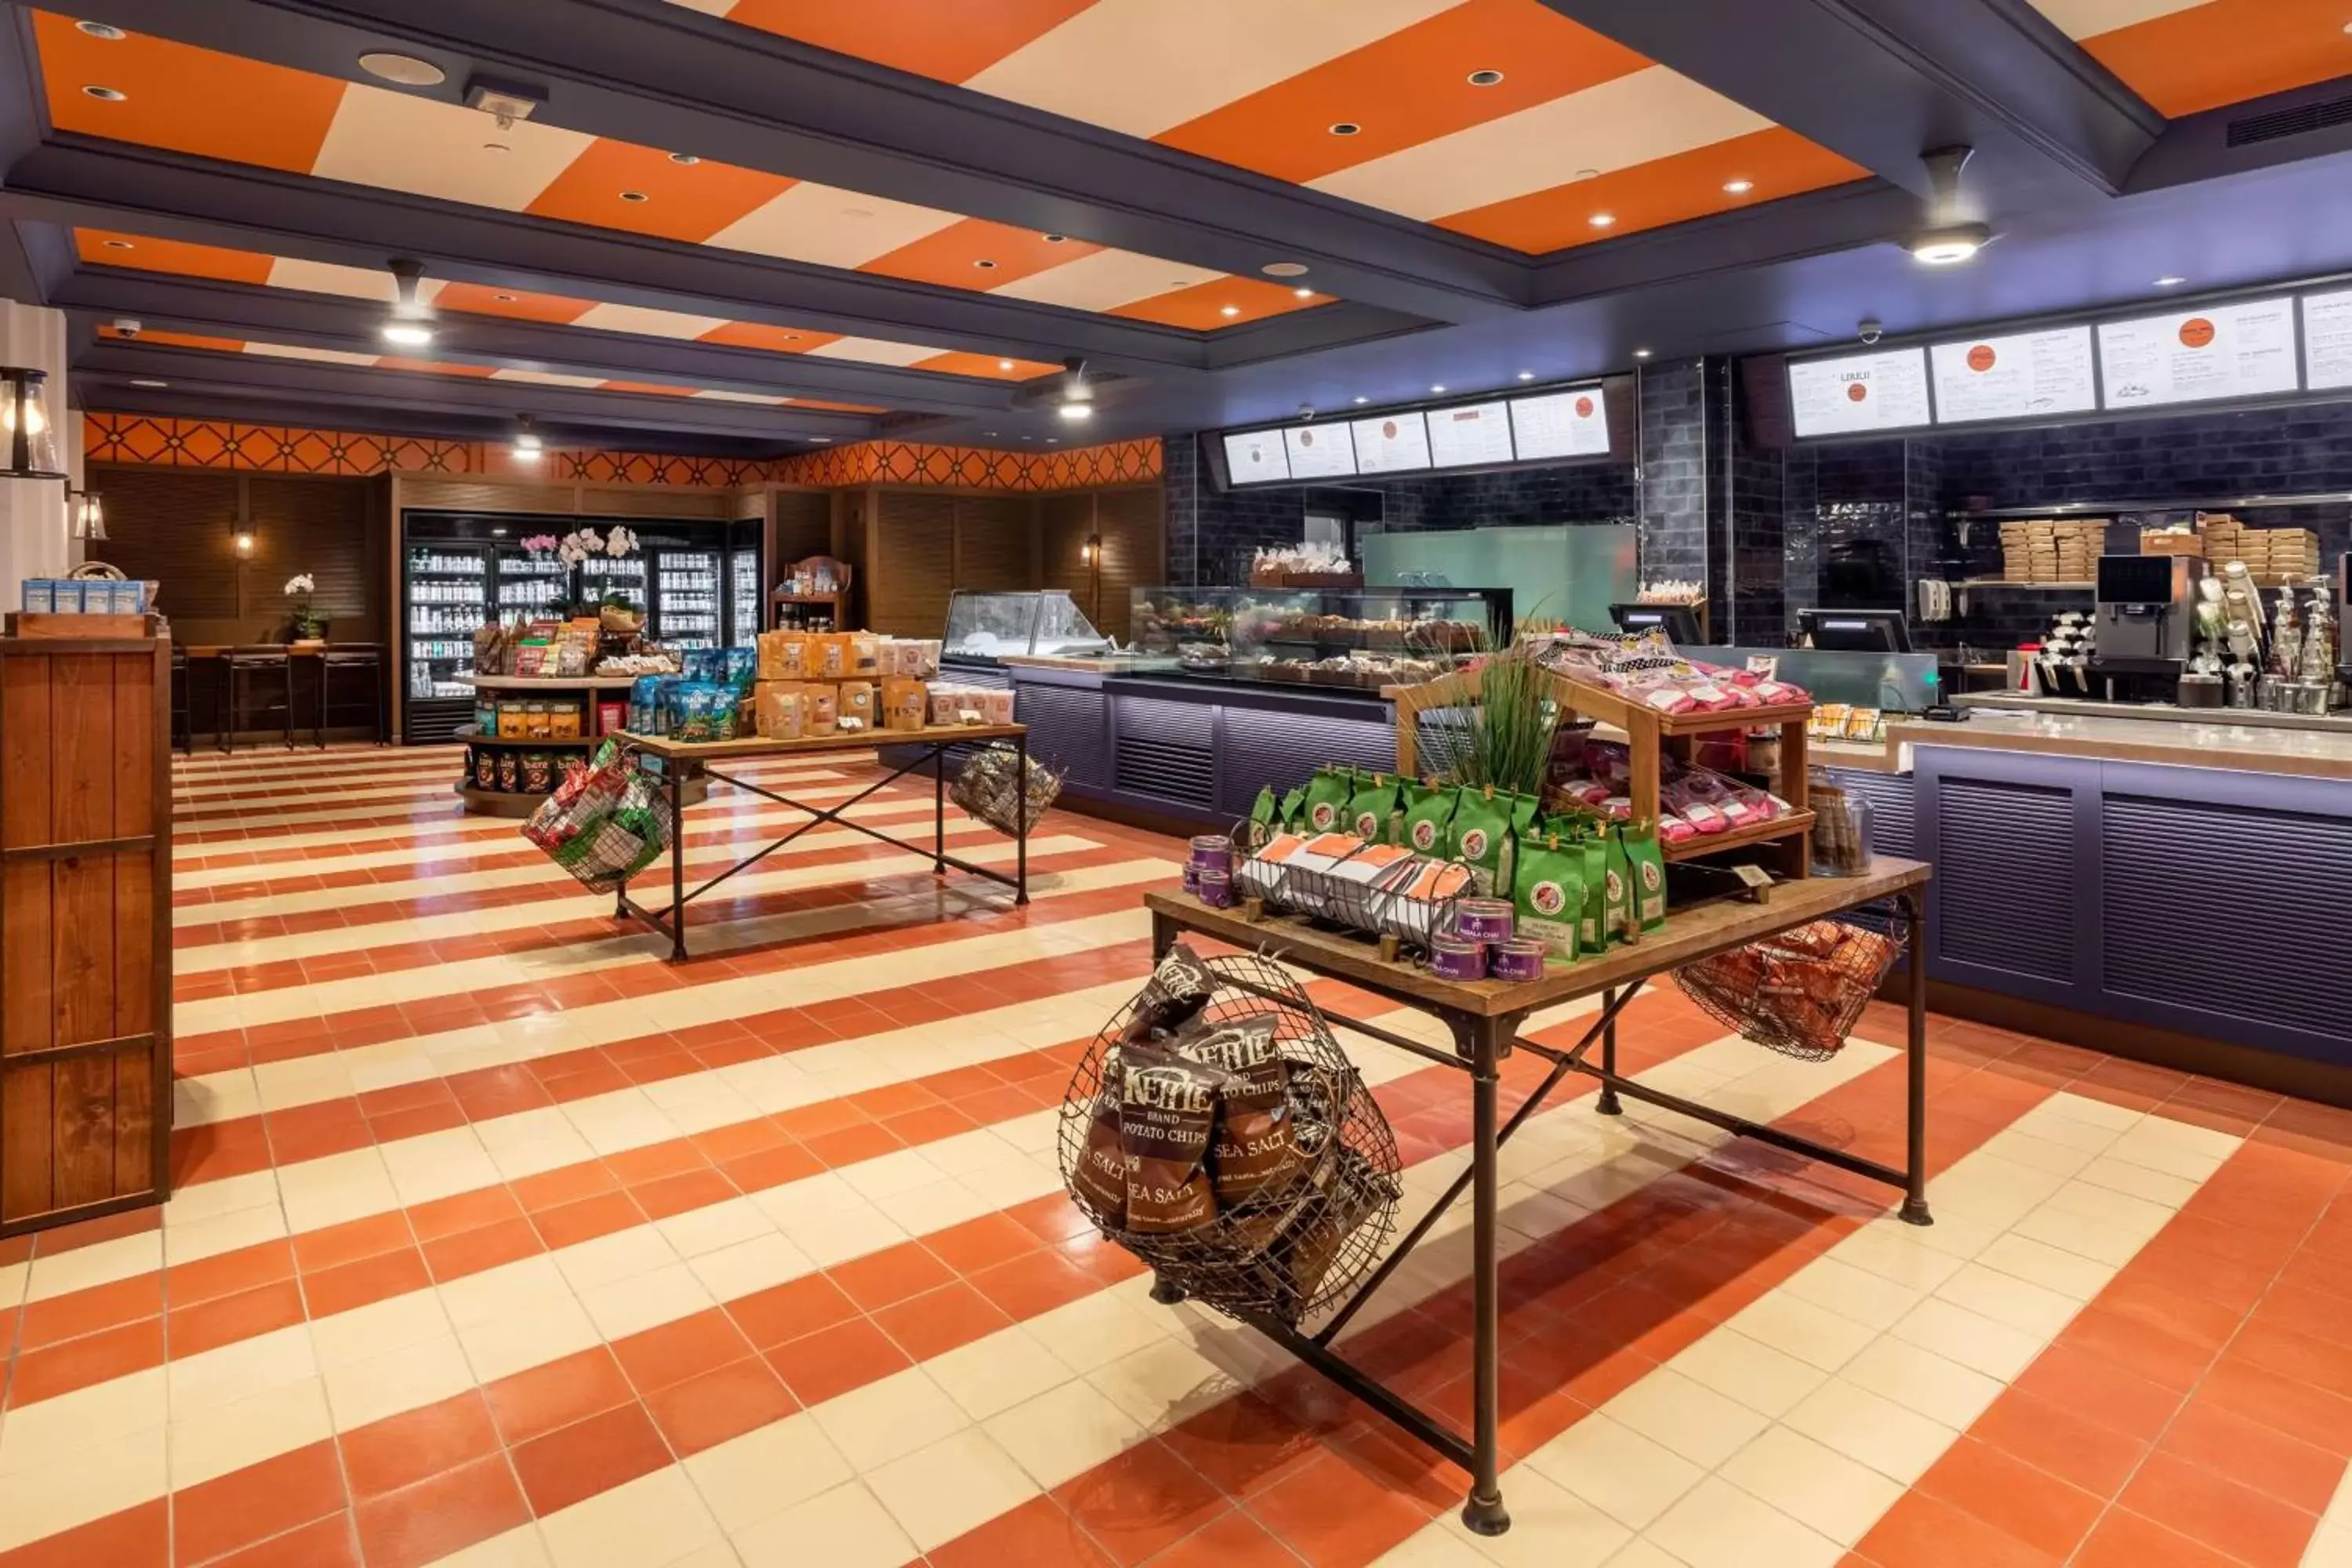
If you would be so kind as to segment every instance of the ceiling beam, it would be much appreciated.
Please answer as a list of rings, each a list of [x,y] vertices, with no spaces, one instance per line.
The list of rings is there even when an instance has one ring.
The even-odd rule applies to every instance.
[[[448,312],[438,319],[436,343],[414,357],[749,392],[878,405],[894,410],[977,415],[1013,408],[1016,386],[972,378],[702,342]],[[380,335],[386,307],[369,301],[223,281],[84,267],[56,291],[55,303],[104,319],[131,316],[148,325],[226,337],[361,353],[387,353]]]
[[[1539,268],[1536,292],[1539,306],[1564,304],[1613,293],[1651,289],[1876,244],[1899,242],[1916,229],[1920,204],[1911,194],[1874,177],[1657,230],[1558,252]]]
[[[819,437],[845,442],[866,438],[879,427],[870,416],[721,401],[600,391],[93,339],[87,335],[88,322],[77,320],[83,339],[71,356],[70,379],[100,378],[110,383],[155,378],[180,391],[212,389],[232,395],[271,395],[308,403],[310,420],[365,418],[368,407],[512,418],[524,413],[545,424],[644,431],[650,437],[677,433],[768,441],[781,445]]]
[[[2117,195],[2164,127],[2162,117],[2022,0],[1542,0],[1543,4],[1652,58],[1894,183],[1925,196],[1930,187],[1919,154],[1934,147],[1960,144],[1977,149],[1969,184],[1991,193],[1996,206]]]
[[[583,226],[391,192],[77,137],[59,137],[21,158],[0,177],[0,216],[129,229],[152,236],[373,268],[397,255],[425,258],[431,277],[1045,361],[1079,353],[1107,367],[1131,373],[1198,371],[1206,363],[1202,334],[1155,324]],[[1364,309],[1342,304],[1320,308],[1342,313]],[[1375,311],[1381,330],[1389,330],[1390,313]]]
[[[1475,320],[1521,304],[1525,268],[1512,252],[1289,184],[717,19],[659,0],[103,0],[104,19],[147,33],[353,80],[359,53],[394,44],[441,64],[451,79],[432,94],[456,100],[474,69],[545,87],[550,99],[535,119],[656,148],[685,149],[731,163],[1254,277],[1270,261],[1306,262],[1318,287],[1347,300],[1439,321]]]
[[[2336,106],[2352,93],[2352,76],[2347,76],[2173,120],[2154,150],[2135,168],[2129,187],[2134,194],[2251,174],[2280,165],[2352,151],[2352,125]],[[2247,121],[2265,121],[2284,133],[2255,140],[2232,141],[2232,128]]]

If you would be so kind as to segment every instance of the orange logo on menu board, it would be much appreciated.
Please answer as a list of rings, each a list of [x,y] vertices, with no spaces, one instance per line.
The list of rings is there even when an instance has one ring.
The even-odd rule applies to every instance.
[[[2179,335],[2182,343],[2191,349],[2201,349],[2212,343],[2217,333],[2214,325],[2210,320],[2200,317],[2194,317],[2182,323]]]
[[[1383,437],[1389,439],[1395,439],[1399,434],[1399,426],[1396,421],[1392,419],[1382,422],[1381,431]]]
[[[1315,437],[1313,432],[1308,430],[1302,430],[1297,433],[1299,444],[1303,447],[1310,447],[1314,444]]]
[[[1850,401],[1860,403],[1865,401],[1868,395],[1868,387],[1866,383],[1858,381],[1849,384],[1846,394]]]
[[[1973,372],[1985,373],[1992,369],[1997,362],[1996,352],[1989,345],[1979,344],[1969,349],[1967,357],[1967,363]]]
[[[1579,398],[1575,405],[1576,415],[1580,418],[1591,418],[1595,411],[1592,400],[1588,396]]]

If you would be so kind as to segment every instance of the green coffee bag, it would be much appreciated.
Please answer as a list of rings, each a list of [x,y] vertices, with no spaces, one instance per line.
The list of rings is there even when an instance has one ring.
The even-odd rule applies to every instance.
[[[1259,792],[1247,819],[1244,850],[1255,851],[1269,842],[1277,829],[1279,819],[1279,805],[1272,785],[1265,785]]]
[[[1304,829],[1316,834],[1341,829],[1354,789],[1352,770],[1327,765],[1319,769],[1306,787]]]
[[[1402,844],[1419,854],[1435,856],[1444,850],[1456,805],[1457,789],[1420,782],[1408,782],[1403,788]]]
[[[1588,837],[1579,846],[1582,865],[1584,902],[1580,929],[1580,948],[1585,953],[1596,953],[1607,946],[1608,935],[1606,897],[1606,847],[1600,837]]]
[[[1580,848],[1549,836],[1521,836],[1517,846],[1513,893],[1517,928],[1520,936],[1542,942],[1551,958],[1573,960],[1578,956],[1584,903],[1583,857]]]
[[[1395,844],[1398,826],[1399,790],[1395,776],[1383,773],[1364,773],[1357,776],[1356,788],[1349,802],[1345,830],[1370,843]]]
[[[1305,826],[1307,784],[1295,787],[1283,797],[1278,812],[1277,822],[1280,828],[1286,831],[1303,831]]]
[[[1654,828],[1638,829],[1630,827],[1618,830],[1628,863],[1636,919],[1645,931],[1662,927],[1667,915],[1663,854]]]
[[[1517,837],[1524,837],[1533,832],[1541,809],[1541,801],[1535,795],[1513,793],[1507,795],[1513,835]]]
[[[1622,832],[1612,827],[1604,837],[1604,871],[1605,884],[1603,926],[1609,942],[1623,941],[1635,922],[1630,864]]]
[[[1478,897],[1494,897],[1500,890],[1507,895],[1511,884],[1511,835],[1508,795],[1497,795],[1491,787],[1475,790],[1465,786],[1460,790],[1448,837],[1448,858],[1462,861],[1470,868]]]

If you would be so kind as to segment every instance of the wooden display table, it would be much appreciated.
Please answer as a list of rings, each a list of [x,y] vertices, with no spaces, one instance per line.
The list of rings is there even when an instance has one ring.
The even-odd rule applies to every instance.
[[[1029,833],[1024,790],[1017,811],[1014,874],[1011,876],[946,853],[945,845],[945,753],[952,746],[1000,740],[1012,741],[1020,758],[1020,775],[1026,780],[1026,726],[1017,724],[933,726],[918,731],[883,730],[784,740],[745,738],[707,742],[689,742],[625,731],[621,736],[663,780],[673,815],[669,904],[657,911],[635,903],[625,883],[616,895],[616,917],[635,917],[672,940],[671,962],[688,958],[684,906],[817,826],[828,822],[931,861],[936,876],[952,868],[1012,888],[1017,905],[1026,905],[1026,840]],[[797,811],[807,812],[812,818],[688,891],[684,887],[685,806],[695,802],[689,786],[712,778]],[[884,746],[910,748],[915,754],[848,799],[822,808],[727,773],[711,764],[770,758],[877,752]],[[934,843],[929,849],[842,815],[909,772],[927,767],[935,774]]]
[[[1261,1313],[1247,1320],[1313,1368],[1470,1472],[1473,1482],[1462,1518],[1475,1532],[1498,1535],[1510,1525],[1498,1487],[1499,1318],[1496,1221],[1499,1149],[1570,1071],[1600,1079],[1599,1112],[1617,1115],[1624,1096],[1900,1188],[1902,1219],[1927,1226],[1925,1125],[1926,1003],[1924,890],[1931,871],[1925,864],[1880,857],[1858,878],[1814,878],[1773,887],[1762,903],[1726,900],[1678,912],[1637,942],[1549,971],[1539,981],[1450,982],[1409,963],[1382,961],[1374,941],[1294,917],[1247,918],[1242,909],[1216,910],[1182,892],[1150,891],[1155,960],[1189,931],[1425,1012],[1444,1025],[1455,1043],[1450,1053],[1359,1019],[1326,1013],[1331,1022],[1472,1076],[1474,1092],[1472,1162],[1360,1288],[1312,1334]],[[1900,1170],[1645,1086],[1616,1072],[1616,1020],[1643,984],[1679,967],[1821,919],[1889,900],[1897,904],[1908,935],[1907,1164]],[[1474,1420],[1466,1436],[1345,1359],[1333,1346],[1338,1334],[1466,1189],[1473,1191]],[[1559,1050],[1519,1037],[1520,1023],[1537,1010],[1598,994],[1601,1011],[1574,1047]],[[1497,1115],[1500,1061],[1515,1048],[1549,1061],[1552,1070],[1506,1121]],[[1163,1282],[1153,1293],[1162,1302],[1181,1298]],[[1602,1053],[1598,1068],[1584,1059],[1597,1043]]]
[[[468,746],[466,769],[454,788],[467,814],[521,819],[531,817],[549,796],[547,792],[510,791],[480,788],[472,771],[472,747],[482,746],[520,751],[533,750],[586,756],[607,736],[594,732],[599,694],[628,691],[637,678],[631,676],[579,677],[493,676],[467,673],[453,677],[455,681],[495,697],[565,697],[578,699],[583,708],[583,734],[562,738],[483,736],[474,725],[461,726],[452,737]],[[698,784],[688,804],[704,799],[705,788]]]

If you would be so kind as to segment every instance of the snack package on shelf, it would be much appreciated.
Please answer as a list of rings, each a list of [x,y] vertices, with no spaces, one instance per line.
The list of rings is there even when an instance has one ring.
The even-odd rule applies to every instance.
[[[671,738],[680,742],[702,743],[733,739],[740,700],[732,687],[715,682],[686,681],[673,692]]]
[[[883,727],[892,731],[907,731],[925,729],[929,717],[929,698],[926,683],[919,679],[907,676],[887,676],[880,683],[880,706]]]
[[[830,683],[817,682],[803,686],[807,703],[803,712],[803,734],[811,736],[829,736],[835,734],[837,729],[838,700],[837,689]]]
[[[841,681],[836,689],[836,719],[840,728],[870,730],[879,727],[878,698],[876,684],[867,679]]]
[[[803,687],[797,682],[762,681],[758,684],[755,703],[755,731],[761,738],[784,740],[798,739],[803,733],[807,700]]]
[[[1796,685],[1753,670],[1705,663],[1684,657],[1661,629],[1622,637],[1603,637],[1570,630],[1542,638],[1538,660],[1550,669],[1571,679],[1609,690],[1666,715],[1723,711],[1806,703],[1811,695]]]
[[[854,632],[845,635],[844,641],[844,679],[870,681],[878,679],[882,672],[879,660],[879,638],[870,632]]]

